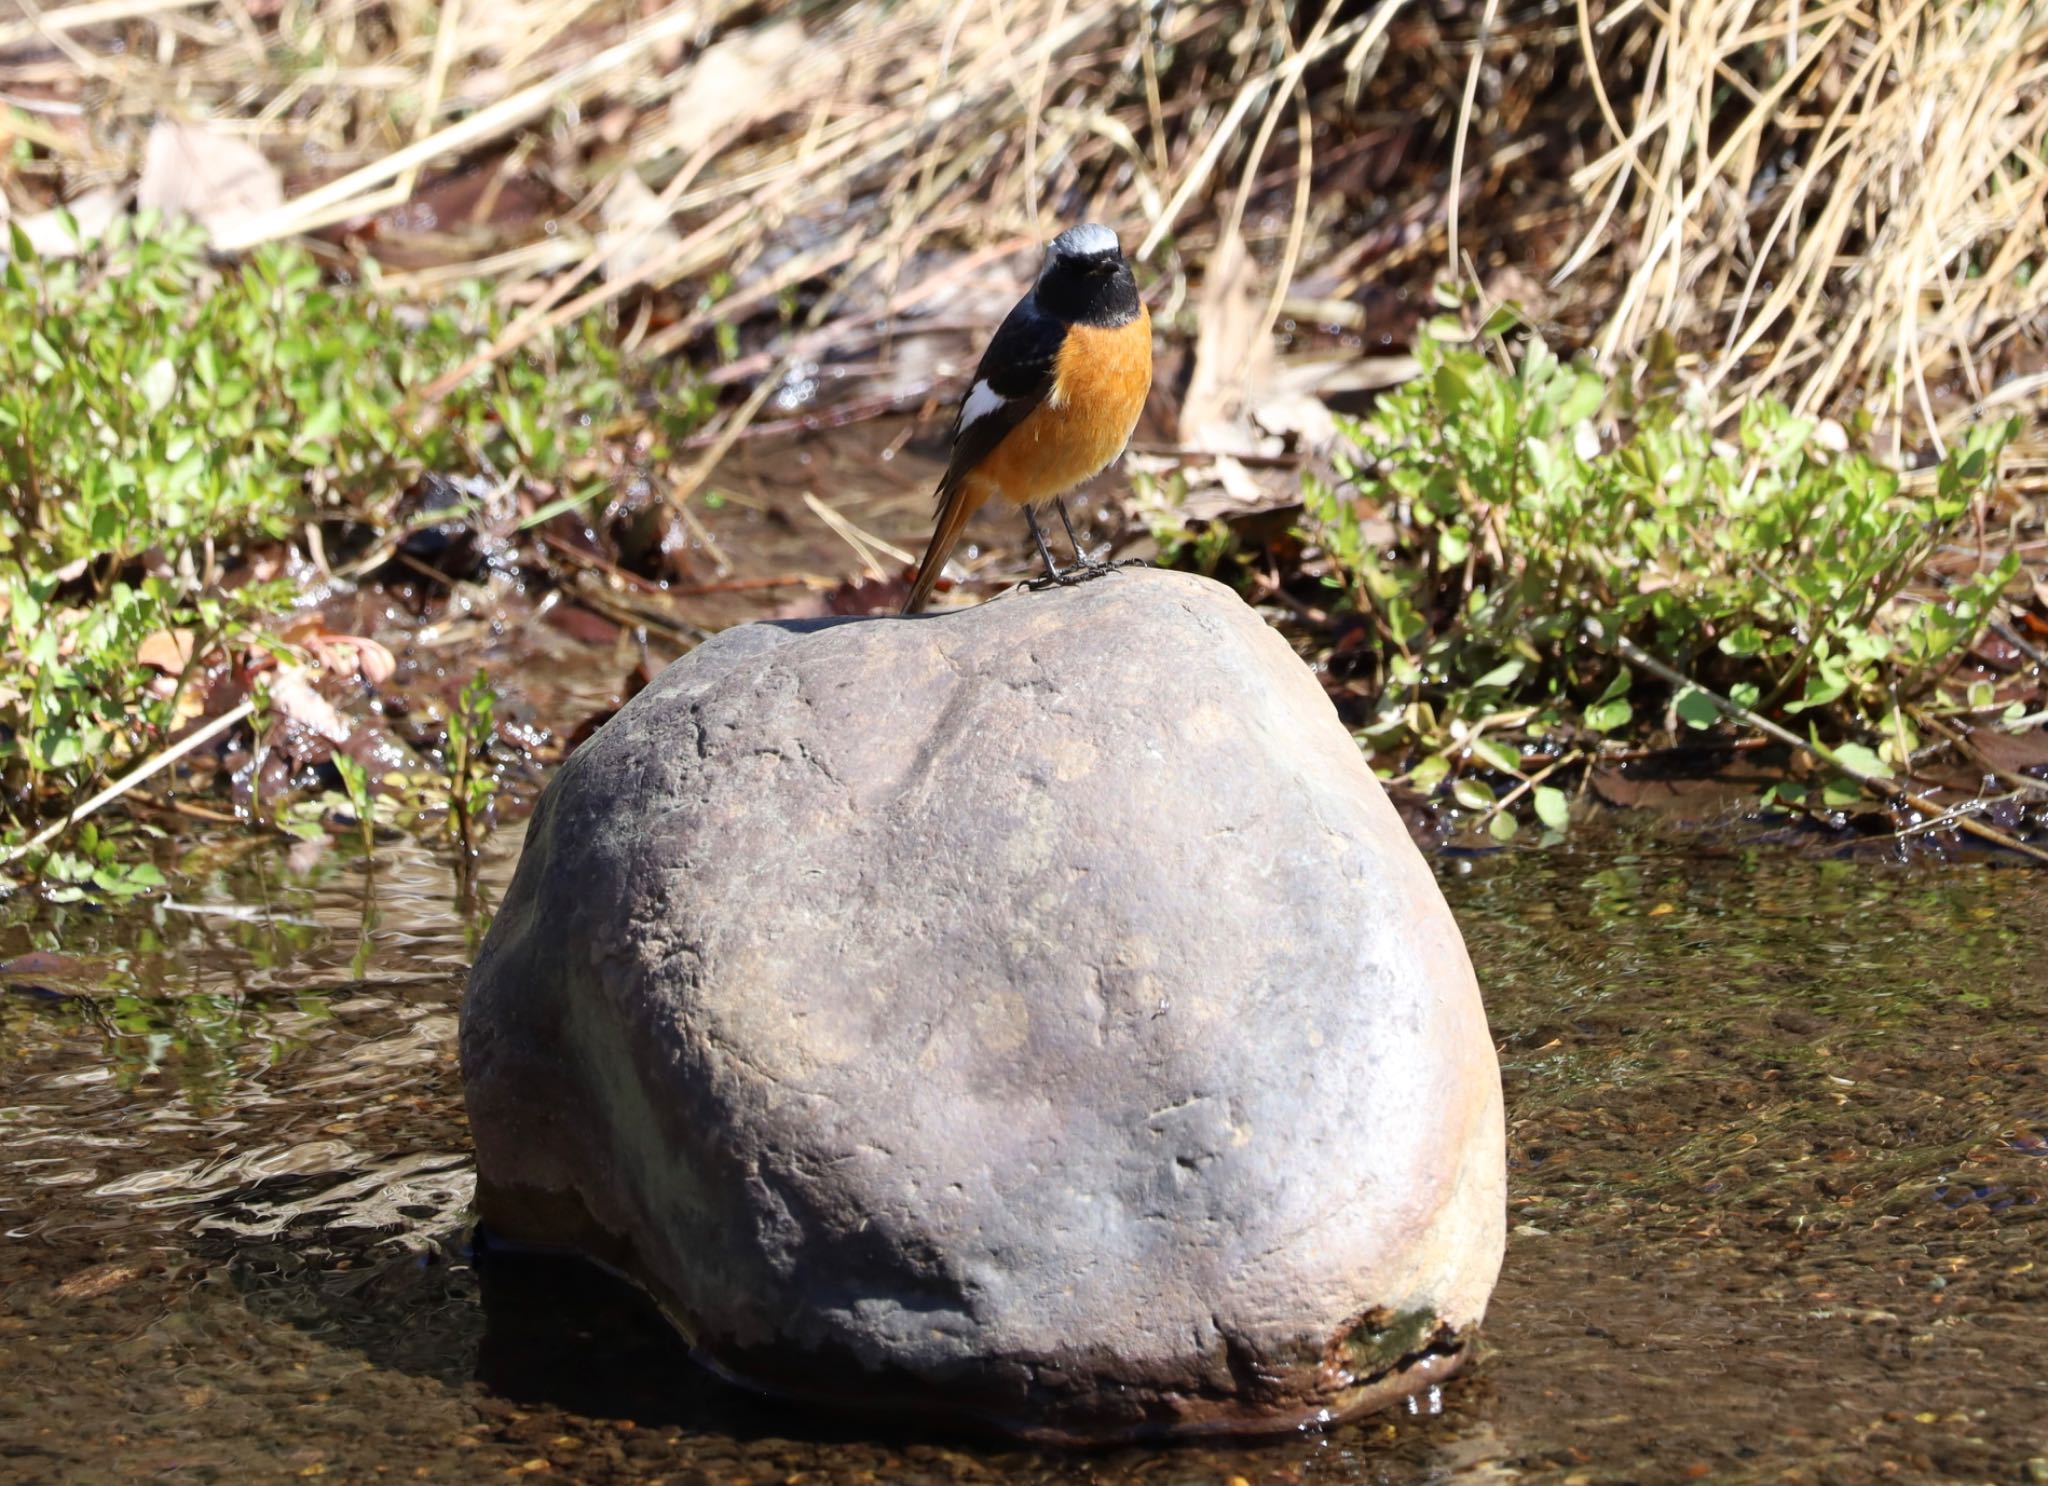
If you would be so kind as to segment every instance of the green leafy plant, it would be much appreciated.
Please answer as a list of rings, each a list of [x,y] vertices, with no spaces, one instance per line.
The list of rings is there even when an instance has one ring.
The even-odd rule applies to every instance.
[[[336,751],[332,761],[343,784],[343,789],[358,828],[360,842],[365,856],[373,854],[376,825],[376,798],[367,771],[362,764],[344,752]]]
[[[495,725],[497,694],[481,669],[465,685],[447,719],[447,738],[443,763],[450,830],[466,856],[475,855],[479,824],[499,786],[485,756]]]
[[[49,853],[41,869],[49,884],[48,895],[53,902],[69,902],[97,895],[126,899],[163,888],[166,882],[158,868],[148,861],[124,859],[115,836],[103,835],[95,823],[87,822],[75,833],[69,849]]]
[[[190,714],[181,673],[169,687],[137,654],[154,633],[189,634],[191,654],[264,644],[267,618],[291,604],[290,584],[252,581],[243,558],[260,545],[297,541],[311,520],[382,530],[393,524],[399,499],[422,471],[480,471],[537,485],[562,510],[606,488],[594,457],[632,398],[604,325],[589,318],[532,341],[423,406],[418,394],[503,327],[481,285],[423,307],[380,293],[374,266],[361,284],[331,285],[302,249],[272,245],[225,269],[209,263],[200,231],[143,217],[118,219],[93,251],[66,260],[40,261],[17,229],[0,280],[0,777],[0,863],[112,776],[159,748]],[[686,422],[700,404],[686,387],[663,400]]]
[[[1383,645],[1377,704],[1361,736],[1383,766],[1428,791],[1444,786],[1502,837],[1516,828],[1507,806],[1526,798],[1545,826],[1562,827],[1567,801],[1546,777],[1639,721],[1645,686],[1616,655],[1627,640],[1745,709],[1792,718],[1839,760],[1900,765],[1917,740],[1904,708],[1937,692],[2018,568],[2015,556],[1942,589],[1924,578],[1927,558],[1986,488],[2016,421],[1975,428],[1931,473],[1910,479],[1847,447],[1839,432],[1767,400],[1746,405],[1728,436],[1717,436],[1705,404],[1667,381],[1654,395],[1625,398],[1588,366],[1562,363],[1533,335],[1510,360],[1502,343],[1460,345],[1427,334],[1418,341],[1419,375],[1346,430],[1336,485],[1309,483],[1305,537],[1321,545],[1342,601],[1369,618]],[[1700,689],[1685,688],[1672,699],[1682,727],[1711,728],[1720,712]]]

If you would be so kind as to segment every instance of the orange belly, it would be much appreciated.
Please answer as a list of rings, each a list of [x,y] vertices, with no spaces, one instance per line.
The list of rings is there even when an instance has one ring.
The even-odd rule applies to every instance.
[[[1149,312],[1141,305],[1137,320],[1117,329],[1070,325],[1059,356],[1052,388],[1045,400],[1004,438],[967,480],[975,486],[973,505],[993,496],[1016,505],[1037,505],[1052,501],[1097,474],[1122,452],[1136,425],[1149,390],[1152,368],[1152,339]]]

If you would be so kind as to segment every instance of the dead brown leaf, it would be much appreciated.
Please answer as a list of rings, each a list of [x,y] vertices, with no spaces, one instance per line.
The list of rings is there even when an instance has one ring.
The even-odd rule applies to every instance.
[[[1198,311],[1198,331],[1189,383],[1180,409],[1179,438],[1182,445],[1208,451],[1237,454],[1259,452],[1245,413],[1245,389],[1271,359],[1270,342],[1262,336],[1262,303],[1254,282],[1254,267],[1239,236],[1233,235],[1220,240],[1210,256]]]
[[[1176,467],[1184,482],[1183,513],[1191,520],[1212,520],[1291,505],[1299,502],[1299,463],[1321,456],[1337,438],[1338,427],[1322,396],[1323,386],[1342,369],[1336,357],[1281,362],[1265,325],[1265,295],[1256,284],[1256,270],[1240,238],[1225,238],[1212,253],[1200,301],[1199,329],[1178,428],[1182,453]]]
[[[1993,728],[1977,728],[1970,733],[1970,745],[1986,764],[2009,774],[2024,774],[2041,778],[2048,784],[2048,729],[2033,729],[2023,733],[2009,733]]]
[[[158,630],[144,639],[138,647],[136,659],[139,664],[151,667],[169,676],[182,675],[190,665],[194,651],[195,637],[191,629]]]
[[[599,207],[598,247],[607,254],[601,269],[607,279],[632,278],[649,263],[666,253],[679,239],[656,194],[647,187],[635,171],[629,168],[622,171]]]
[[[367,637],[322,632],[303,641],[329,672],[344,677],[359,676],[373,687],[391,678],[396,668],[395,656],[383,643]]]
[[[69,258],[98,241],[126,204],[126,192],[109,186],[86,191],[60,208],[53,208],[19,218],[15,225],[22,230],[38,258],[47,261]],[[76,234],[62,222],[61,212],[69,212],[76,229]],[[0,256],[4,256],[4,246],[0,246]]]
[[[143,167],[137,190],[138,206],[194,217],[213,237],[277,208],[284,201],[280,174],[257,149],[241,139],[182,122],[162,120],[152,128],[145,147]]]
[[[374,687],[388,680],[396,671],[396,658],[386,645],[368,637],[330,631],[318,613],[300,615],[283,626],[279,637],[287,643],[308,652],[324,672],[344,678],[359,677]]]
[[[1312,455],[1320,454],[1335,441],[1338,431],[1334,417],[1323,401],[1306,392],[1290,390],[1275,384],[1258,391],[1251,405],[1251,418],[1264,432],[1284,439],[1294,451]]]
[[[332,743],[343,743],[349,738],[351,729],[332,704],[316,690],[311,673],[299,666],[284,666],[279,669],[270,686],[270,697],[273,707],[280,713]]]
[[[798,20],[783,20],[723,36],[695,58],[680,89],[670,98],[669,125],[673,137],[692,149],[720,131],[742,127],[780,111],[787,104],[789,74],[805,49],[805,28]]]
[[[366,682],[374,686],[390,679],[396,668],[395,657],[389,649],[380,642],[364,637],[351,637],[354,641],[359,657],[361,675]]]

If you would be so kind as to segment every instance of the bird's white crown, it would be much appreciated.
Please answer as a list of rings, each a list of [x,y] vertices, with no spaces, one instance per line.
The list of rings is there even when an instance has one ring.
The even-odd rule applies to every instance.
[[[1075,226],[1061,233],[1052,243],[1052,249],[1058,255],[1070,257],[1093,257],[1115,251],[1120,247],[1116,234],[1106,226],[1092,222]]]

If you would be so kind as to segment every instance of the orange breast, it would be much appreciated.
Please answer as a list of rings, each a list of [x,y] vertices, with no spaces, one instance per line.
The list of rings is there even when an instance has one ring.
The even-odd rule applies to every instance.
[[[1094,476],[1122,452],[1135,427],[1149,389],[1153,364],[1150,314],[1141,304],[1138,319],[1114,330],[1078,325],[1069,327],[1059,355],[1053,386],[1045,401],[1010,432],[970,478],[983,486],[982,497],[994,496],[1020,506],[1047,503]]]

